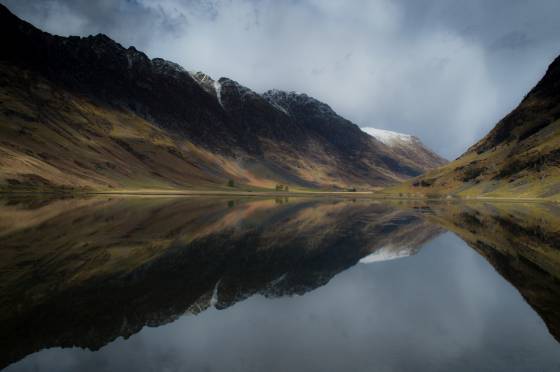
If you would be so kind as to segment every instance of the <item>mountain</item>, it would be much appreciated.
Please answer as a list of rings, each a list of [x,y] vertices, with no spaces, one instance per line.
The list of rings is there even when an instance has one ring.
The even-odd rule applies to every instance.
[[[447,160],[446,160],[435,153],[425,146],[418,137],[406,134],[370,127],[361,127],[362,130],[380,142],[391,148],[392,151],[400,156],[411,160],[428,170],[434,167],[434,165],[441,166],[447,163]]]
[[[366,199],[331,200],[320,198],[237,199],[209,198],[148,198],[90,197],[57,199],[0,199],[0,298],[0,368],[44,348],[77,346],[96,350],[119,337],[129,337],[147,326],[159,326],[173,321],[186,314],[196,315],[210,308],[225,309],[254,295],[270,297],[301,295],[326,284],[335,276],[383,247],[411,247],[423,244],[444,231],[425,221],[417,211],[399,209]]]
[[[0,4],[0,30],[3,36],[0,56],[0,190],[74,189],[99,190],[135,189],[205,189],[225,187],[231,181],[244,189],[273,188],[280,183],[303,189],[343,189],[351,187],[367,188],[392,184],[417,175],[439,164],[419,162],[413,157],[398,152],[362,132],[358,126],[336,114],[329,106],[303,94],[271,91],[261,95],[227,78],[213,79],[203,73],[191,73],[174,63],[158,58],[151,59],[133,47],[125,48],[104,35],[81,37],[61,37],[48,34],[19,19]]]
[[[499,197],[560,198],[560,56],[549,67],[541,81],[530,91],[517,108],[499,122],[492,131],[455,161],[395,188],[390,191],[396,192],[439,196],[444,195],[455,195],[461,197],[478,196]]]

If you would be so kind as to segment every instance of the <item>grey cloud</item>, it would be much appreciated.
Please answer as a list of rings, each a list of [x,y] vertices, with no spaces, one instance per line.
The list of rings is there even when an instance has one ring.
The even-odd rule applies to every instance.
[[[501,37],[495,41],[492,45],[495,49],[500,49],[504,48],[509,49],[516,49],[525,47],[529,46],[535,42],[530,39],[526,33],[519,31],[512,31]]]
[[[85,35],[104,32],[125,46],[134,45],[152,57],[162,57],[179,63],[188,69],[205,71],[214,77],[228,76],[258,91],[275,88],[305,92],[327,102],[342,115],[363,126],[372,126],[414,134],[442,155],[453,158],[486,133],[502,117],[510,111],[539,79],[560,49],[560,2],[553,0],[469,0],[356,0],[352,1],[322,0],[293,0],[285,1],[263,0],[126,0],[115,1],[59,0],[43,1],[21,0],[0,0],[17,14],[52,33]]]

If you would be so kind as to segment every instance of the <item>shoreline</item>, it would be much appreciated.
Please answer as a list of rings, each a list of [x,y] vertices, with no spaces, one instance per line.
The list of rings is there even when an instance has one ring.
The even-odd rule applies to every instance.
[[[487,197],[487,196],[452,197],[431,198],[425,197],[407,197],[381,193],[373,191],[300,191],[288,192],[266,191],[253,191],[203,190],[150,190],[141,189],[135,190],[93,191],[60,190],[38,191],[33,190],[23,191],[25,190],[12,191],[4,190],[0,191],[0,197],[5,196],[54,196],[69,197],[94,196],[153,197],[193,197],[216,196],[226,197],[230,196],[247,197],[331,197],[366,198],[378,200],[407,201],[442,202],[510,202],[523,203],[527,202],[534,203],[542,202],[551,203],[560,203],[559,199],[553,199],[529,197]]]

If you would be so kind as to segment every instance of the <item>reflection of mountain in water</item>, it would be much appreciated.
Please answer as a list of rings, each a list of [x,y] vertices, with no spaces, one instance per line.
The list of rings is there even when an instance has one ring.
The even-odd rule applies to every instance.
[[[82,200],[32,201],[9,201],[0,206],[0,240],[2,244],[0,267],[0,294],[3,300],[0,306],[0,330],[2,334],[0,366],[4,366],[40,349],[56,346],[77,346],[97,349],[119,336],[129,337],[146,325],[155,326],[172,321],[186,312],[197,313],[211,306],[222,310],[252,295],[277,296],[303,294],[328,282],[332,277],[380,249],[408,247],[412,250],[440,233],[440,229],[429,224],[415,211],[400,210],[370,201],[282,200],[242,200],[182,198],[170,199],[91,198]]]
[[[515,287],[545,322],[551,334],[560,342],[560,207],[555,204],[507,204],[499,203],[493,204],[471,203],[467,206],[450,204],[442,205],[432,205],[423,212],[429,211],[433,221],[456,233],[474,249],[488,260],[497,271]]]

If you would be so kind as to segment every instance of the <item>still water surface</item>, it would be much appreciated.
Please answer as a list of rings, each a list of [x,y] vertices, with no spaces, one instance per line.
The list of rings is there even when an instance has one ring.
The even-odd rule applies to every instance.
[[[560,208],[550,204],[434,204],[382,202],[365,199],[314,199],[90,198],[58,200],[5,199],[0,201],[0,330],[0,367],[8,371],[338,371],[559,371],[560,365]]]

